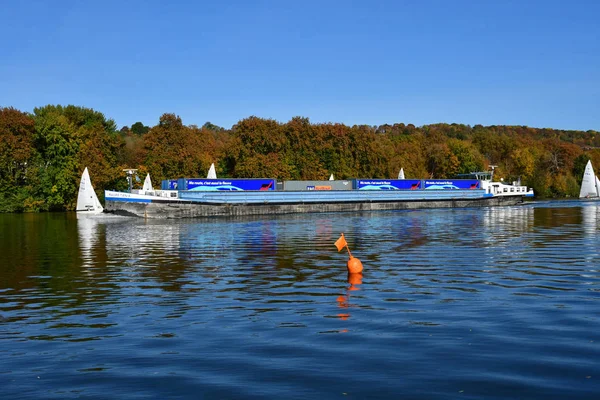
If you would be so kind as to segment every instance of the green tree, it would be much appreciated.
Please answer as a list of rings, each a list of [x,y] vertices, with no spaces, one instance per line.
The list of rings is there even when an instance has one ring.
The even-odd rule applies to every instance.
[[[577,177],[577,181],[578,185],[581,185],[581,182],[583,178],[583,176],[587,163],[590,159],[588,155],[586,154],[582,154],[575,158],[573,165],[573,169],[572,171],[574,176]]]
[[[36,186],[35,197],[44,199],[44,208],[51,210],[72,210],[75,206],[79,179],[84,168],[89,168],[92,181],[96,183],[96,190],[118,178],[117,158],[113,155],[122,144],[121,138],[116,129],[116,124],[101,113],[88,108],[73,106],[50,105],[34,109],[35,131],[35,144],[39,157],[36,162],[38,169],[39,182]]]
[[[221,132],[225,131],[225,129],[210,122],[206,122],[202,127],[204,129],[214,132]]]
[[[131,127],[130,131],[135,135],[140,136],[146,134],[150,129],[150,127],[146,126],[141,122],[135,122]]]

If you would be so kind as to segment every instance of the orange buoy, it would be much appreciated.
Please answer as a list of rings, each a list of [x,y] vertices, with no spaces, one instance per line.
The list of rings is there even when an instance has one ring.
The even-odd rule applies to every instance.
[[[335,246],[336,246],[339,253],[344,247],[348,250],[349,259],[347,263],[348,272],[351,274],[361,273],[363,270],[363,266],[360,260],[352,256],[346,240],[342,232],[340,238],[335,242]]]
[[[348,272],[351,274],[355,274],[360,273],[363,271],[363,266],[360,260],[359,259],[352,256],[351,255],[347,263]]]

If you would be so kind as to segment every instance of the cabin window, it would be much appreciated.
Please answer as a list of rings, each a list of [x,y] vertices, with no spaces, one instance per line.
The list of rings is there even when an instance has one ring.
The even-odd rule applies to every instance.
[[[508,189],[507,188],[503,188],[503,192],[508,192]]]
[[[514,192],[514,188],[510,188],[510,192]]]

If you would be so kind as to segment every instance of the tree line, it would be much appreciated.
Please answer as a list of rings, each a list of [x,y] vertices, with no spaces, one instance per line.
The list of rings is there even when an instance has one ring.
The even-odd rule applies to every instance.
[[[164,179],[204,177],[211,163],[215,162],[218,177],[241,178],[275,178],[279,180],[325,180],[333,173],[337,179],[362,178],[395,178],[402,167],[407,178],[449,178],[458,174],[485,170],[496,164],[495,179],[509,181],[520,179],[523,184],[533,188],[539,198],[577,197],[583,171],[588,159],[600,167],[600,136],[597,131],[542,129],[523,126],[492,126],[453,124],[435,124],[418,127],[411,124],[358,125],[350,126],[338,123],[311,123],[308,118],[296,117],[285,123],[253,116],[241,120],[228,130],[208,122],[202,126],[185,125],[179,116],[171,113],[162,114],[156,126],[148,127],[140,122],[118,129],[115,121],[92,109],[78,106],[46,105],[28,113],[9,107],[0,109],[0,212],[58,211],[74,209],[82,170],[87,166],[94,186],[102,201],[104,189],[123,190],[128,188],[123,168],[137,168],[141,177],[149,172],[156,186]]]

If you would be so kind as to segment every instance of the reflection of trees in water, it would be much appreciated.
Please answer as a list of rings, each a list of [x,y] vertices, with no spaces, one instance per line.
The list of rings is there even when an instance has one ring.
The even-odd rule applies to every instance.
[[[565,225],[581,224],[581,213],[578,207],[536,207],[534,210],[534,223],[537,228],[554,228],[561,227]]]
[[[10,223],[11,237],[0,240],[0,253],[5,259],[0,262],[1,289],[9,289],[5,293],[15,305],[10,320],[15,321],[23,320],[30,324],[54,324],[63,319],[69,319],[81,325],[86,317],[97,318],[105,314],[103,306],[111,302],[111,292],[115,287],[101,273],[103,267],[102,258],[103,250],[97,238],[95,223],[80,224],[74,213],[66,213],[55,214],[34,214],[12,215]],[[102,325],[100,321],[95,319],[95,323]]]
[[[594,206],[592,202],[572,201],[551,203],[551,207],[538,206],[534,208],[534,214],[535,238],[532,242],[532,246],[541,248],[554,246],[555,244],[573,240],[578,240],[582,235],[586,234],[588,228],[593,229],[593,219],[586,220],[586,213],[593,213]],[[591,205],[591,210],[586,208]]]
[[[2,223],[2,237],[0,241],[0,289],[18,290],[35,288],[41,285],[59,290],[63,290],[69,286],[68,277],[78,278],[77,263],[78,251],[76,226],[72,218],[65,218],[64,214],[41,213],[43,214],[26,213],[28,214],[4,214],[0,216]],[[65,277],[58,279],[50,280],[53,277]]]

